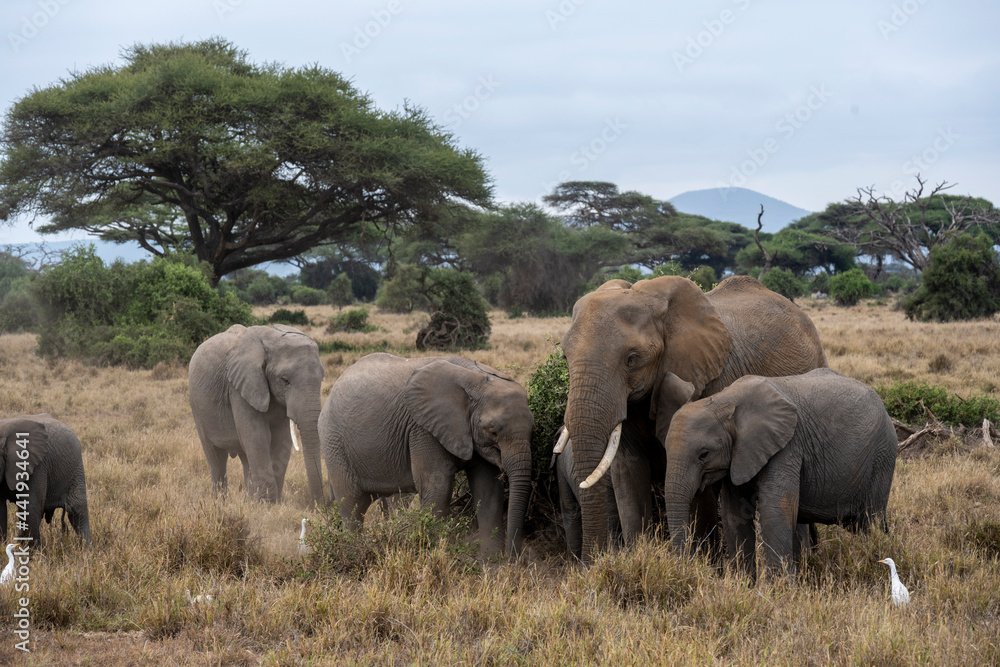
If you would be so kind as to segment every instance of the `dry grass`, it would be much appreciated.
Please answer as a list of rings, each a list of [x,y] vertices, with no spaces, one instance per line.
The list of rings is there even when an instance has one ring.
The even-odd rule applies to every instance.
[[[381,566],[359,577],[307,573],[295,551],[300,518],[312,514],[301,458],[292,459],[282,505],[264,506],[242,499],[240,466],[230,465],[230,499],[211,502],[207,467],[190,417],[184,367],[160,367],[149,372],[91,368],[72,362],[47,363],[34,355],[31,335],[0,336],[0,415],[46,411],[72,425],[84,443],[94,547],[86,552],[52,526],[42,528],[51,546],[31,561],[32,663],[37,664],[529,664],[997,664],[1000,653],[1000,450],[948,442],[899,462],[890,503],[892,535],[855,536],[833,526],[821,529],[821,543],[795,580],[766,581],[753,588],[731,574],[719,575],[705,562],[677,558],[657,537],[646,539],[626,553],[611,553],[586,570],[566,561],[548,545],[534,544],[523,562],[486,564],[471,571],[456,567],[441,548],[418,556],[387,551]],[[941,385],[961,395],[997,394],[1000,374],[1000,321],[944,325],[912,324],[884,305],[864,305],[851,309],[807,302],[803,305],[819,327],[832,368],[873,384],[905,379]],[[523,384],[569,326],[568,318],[511,320],[495,311],[491,349],[469,356],[506,370]],[[368,349],[386,348],[408,356],[423,317],[372,312],[370,320],[385,330],[366,334],[325,334],[326,307],[306,308],[317,326],[305,328],[317,341],[346,341],[359,350],[324,354],[326,393],[339,375]],[[910,607],[899,611],[888,603],[888,572],[875,560],[892,555],[912,595]],[[8,634],[0,642],[0,664],[23,660]],[[185,602],[184,589],[216,596],[211,604],[190,606]],[[7,618],[15,603],[9,590],[0,594],[0,609]]]

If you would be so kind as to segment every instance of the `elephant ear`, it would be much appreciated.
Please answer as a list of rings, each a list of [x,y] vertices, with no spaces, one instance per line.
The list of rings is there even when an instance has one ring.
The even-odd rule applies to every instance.
[[[443,360],[437,360],[419,368],[411,375],[404,389],[404,403],[417,424],[429,432],[452,454],[465,462],[472,458],[474,446],[471,425],[471,408],[470,399],[466,386],[481,373]]]
[[[16,489],[17,473],[26,472],[30,478],[37,465],[47,457],[49,446],[49,437],[45,426],[42,422],[26,418],[18,418],[7,423],[0,434],[0,463],[4,472],[4,478],[8,489]]]
[[[745,376],[719,394],[735,397],[736,408],[733,417],[736,432],[730,468],[730,476],[734,485],[741,485],[751,480],[771,458],[785,447],[793,436],[797,423],[798,412],[794,404],[771,382],[765,378],[756,376]]]
[[[632,288],[653,300],[653,309],[663,335],[664,345],[658,377],[670,372],[695,386],[693,397],[699,397],[705,386],[721,374],[727,363],[732,346],[732,340],[727,328],[714,307],[699,287],[691,279],[675,276],[665,276],[639,282]],[[659,399],[654,393],[654,404]]]
[[[254,327],[246,330],[236,343],[226,354],[226,377],[231,387],[237,391],[249,405],[259,412],[267,412],[270,400],[270,390],[265,372],[266,352],[258,327]]]
[[[650,417],[655,423],[655,430],[656,436],[660,443],[665,445],[669,425],[675,413],[682,407],[690,402],[695,392],[695,386],[691,383],[683,380],[672,372],[666,372],[658,386],[654,389],[655,403],[651,403]]]

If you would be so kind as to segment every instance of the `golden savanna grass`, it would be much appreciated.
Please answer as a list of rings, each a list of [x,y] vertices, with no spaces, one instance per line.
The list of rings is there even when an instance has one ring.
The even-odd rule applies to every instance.
[[[358,577],[310,572],[296,550],[300,519],[312,516],[301,457],[292,457],[282,505],[268,506],[243,498],[240,465],[231,461],[229,499],[213,502],[207,468],[188,407],[186,369],[179,365],[134,372],[38,358],[33,335],[0,335],[0,415],[49,412],[75,429],[84,446],[94,547],[86,551],[54,525],[42,527],[48,546],[31,561],[32,651],[27,657],[14,649],[11,634],[0,635],[0,663],[55,664],[742,664],[998,664],[1000,652],[1000,449],[954,441],[938,443],[899,460],[889,507],[891,534],[854,535],[835,527],[822,527],[820,545],[793,580],[762,581],[755,587],[698,559],[679,558],[655,535],[626,551],[609,553],[587,569],[565,560],[558,546],[537,540],[522,561],[459,567],[443,544],[415,556],[388,552],[377,567]],[[818,327],[832,368],[874,385],[909,380],[943,386],[961,396],[1000,395],[1000,320],[945,325],[913,323],[882,303],[848,309],[807,301],[802,305]],[[567,329],[569,318],[513,319],[494,311],[491,349],[468,355],[500,368],[524,384]],[[332,308],[306,308],[316,326],[303,328],[318,341],[345,341],[359,348],[399,350],[412,357],[413,340],[426,315],[391,315],[372,309],[370,321],[382,330],[363,334],[328,334],[323,324]],[[912,596],[907,609],[890,605],[887,569],[876,560],[893,557]],[[339,375],[364,353],[351,351],[325,354],[324,398]],[[10,591],[0,592],[0,614],[9,619],[15,602]],[[184,590],[215,596],[210,604],[188,605]]]

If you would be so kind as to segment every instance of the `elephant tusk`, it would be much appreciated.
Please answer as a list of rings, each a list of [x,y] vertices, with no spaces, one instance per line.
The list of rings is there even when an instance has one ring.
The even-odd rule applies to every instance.
[[[589,488],[594,484],[605,474],[612,464],[618,448],[621,435],[622,425],[620,422],[611,433],[606,451],[602,459],[597,467],[585,481],[581,482],[580,487],[584,489]]]
[[[569,434],[567,428],[563,426],[559,437],[555,445],[553,450],[553,454],[561,454],[569,440]]]
[[[296,452],[301,450],[298,438],[296,434],[296,426],[293,420],[289,419],[290,430],[293,446]]]

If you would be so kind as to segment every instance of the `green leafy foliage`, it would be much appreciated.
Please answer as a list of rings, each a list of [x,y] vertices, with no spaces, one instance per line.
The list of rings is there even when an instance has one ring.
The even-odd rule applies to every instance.
[[[864,273],[860,268],[854,268],[829,278],[829,296],[839,304],[845,306],[854,306],[862,299],[873,295],[875,291],[875,285]]]
[[[326,288],[326,296],[329,303],[340,308],[347,306],[353,303],[355,298],[350,277],[345,273],[341,273],[336,275]]]
[[[367,323],[369,314],[366,308],[357,308],[348,310],[337,314],[329,318],[329,323],[327,327],[327,333],[346,332],[369,332],[378,330],[378,326]]]
[[[40,315],[37,303],[30,293],[30,284],[35,275],[23,260],[8,253],[0,252],[0,332],[34,331],[38,328]]]
[[[532,445],[533,477],[537,479],[549,478],[552,449],[563,425],[568,396],[569,380],[568,365],[559,343],[555,342],[554,350],[532,374],[526,385],[529,407],[534,418],[534,423],[531,440]]]
[[[279,308],[266,319],[266,323],[271,324],[284,324],[292,326],[303,326],[311,324],[305,311],[301,309],[293,311],[286,308]]]
[[[418,332],[416,343],[417,349],[435,348],[440,349],[460,348],[469,349],[482,349],[486,347],[491,328],[488,312],[488,305],[478,290],[472,274],[452,269],[433,269],[428,274],[424,293],[434,308],[429,323]]]
[[[773,268],[764,275],[760,282],[764,286],[773,291],[793,301],[796,298],[805,294],[806,290],[804,282],[797,278],[793,272],[789,269],[783,268]]]
[[[943,388],[908,381],[887,386],[878,386],[874,389],[882,399],[889,415],[900,421],[912,424],[929,421],[928,411],[941,422],[957,426],[980,427],[985,418],[994,423],[1000,422],[1000,400],[989,396],[981,396],[964,399],[949,393]]]
[[[297,285],[292,287],[290,292],[291,302],[297,304],[308,306],[317,306],[326,303],[328,299],[327,294],[324,290],[316,289],[302,285]]]
[[[177,259],[158,258],[149,263],[143,262],[128,264],[118,261],[107,267],[91,246],[76,248],[64,254],[60,263],[45,270],[31,285],[34,296],[43,308],[44,318],[39,339],[39,352],[46,356],[79,358],[92,363],[148,368],[160,362],[186,361],[202,341],[236,323],[251,324],[250,307],[231,294],[219,294],[202,271]]]
[[[39,229],[45,233],[79,228],[108,241],[137,240],[154,253],[171,249],[190,252],[211,265],[213,281],[238,269],[297,256],[316,245],[353,241],[365,222],[398,231],[446,199],[488,205],[493,194],[479,154],[453,145],[453,135],[441,131],[423,110],[406,105],[398,110],[384,112],[340,74],[315,65],[292,69],[277,63],[258,64],[229,42],[216,38],[190,43],[138,44],[124,48],[118,64],[73,71],[53,85],[31,89],[5,114],[0,149],[0,220],[38,213],[52,221]]]
[[[928,266],[923,273],[920,287],[903,304],[907,317],[912,320],[933,320],[941,322],[989,317],[1000,310],[1000,265],[991,239],[984,234],[962,234],[950,238],[946,243],[931,248]]]
[[[383,283],[376,300],[377,304],[381,309],[397,313],[408,313],[414,310],[425,310],[430,308],[430,304],[424,292],[427,275],[427,269],[413,264],[402,264],[397,266],[391,278]]]

